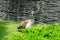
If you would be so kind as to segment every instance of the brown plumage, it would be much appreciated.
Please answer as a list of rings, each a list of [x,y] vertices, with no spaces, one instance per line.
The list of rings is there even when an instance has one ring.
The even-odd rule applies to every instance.
[[[28,23],[28,20],[24,20],[23,22],[22,20],[18,28],[18,29],[23,28],[25,28],[27,23]]]

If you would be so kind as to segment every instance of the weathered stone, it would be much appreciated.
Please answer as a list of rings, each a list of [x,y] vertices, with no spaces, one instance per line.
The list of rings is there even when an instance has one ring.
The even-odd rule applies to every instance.
[[[11,16],[12,19],[16,18],[19,19],[19,18],[29,18],[31,14],[31,12],[33,9],[38,8],[38,10],[37,10],[38,12],[37,13],[38,15],[37,16],[40,21],[39,22],[43,22],[43,23],[53,23],[53,22],[60,22],[60,0],[45,0],[45,1],[42,1],[40,2],[40,1],[26,1],[26,0],[23,1],[20,0],[20,3],[19,0],[16,0],[13,3],[7,4],[8,2],[6,3],[6,1],[4,3],[6,3],[6,4],[3,5],[0,5],[0,8],[2,10],[3,9],[5,12],[8,12],[6,14],[8,14],[9,16]],[[0,0],[1,1],[1,0]],[[13,1],[13,0],[12,1]],[[3,3],[3,2],[2,2]],[[41,3],[41,4],[40,4]],[[2,7],[3,7],[3,8]],[[7,17],[8,17],[8,16]]]

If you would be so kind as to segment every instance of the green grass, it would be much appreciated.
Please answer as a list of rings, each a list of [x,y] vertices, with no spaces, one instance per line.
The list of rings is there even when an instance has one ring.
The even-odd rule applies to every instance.
[[[4,20],[0,20],[0,40],[9,40],[9,38],[8,38],[11,33],[16,32],[17,32],[17,30],[18,22],[8,21]]]
[[[12,21],[10,21],[0,20],[0,40],[60,40],[60,25],[57,23],[46,25],[48,24],[36,24],[31,27],[32,28],[23,29],[19,30],[20,32],[17,31],[18,22]]]

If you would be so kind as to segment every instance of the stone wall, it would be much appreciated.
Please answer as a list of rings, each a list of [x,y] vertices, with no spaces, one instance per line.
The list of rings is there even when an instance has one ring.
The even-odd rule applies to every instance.
[[[25,1],[24,2],[22,1],[22,3],[20,2],[19,3],[17,2],[17,4],[14,2],[15,4],[12,6],[13,10],[11,8],[12,12],[8,9],[9,10],[9,12],[8,11],[4,13],[8,14],[10,16],[10,18],[15,20],[15,17],[17,19],[20,20],[19,18],[24,18],[24,17],[29,18],[32,9],[33,10],[34,8],[35,7],[38,8],[38,10],[39,12],[37,13],[39,15],[37,16],[39,20],[39,22],[42,22],[42,23],[54,23],[54,22],[59,22],[60,23],[60,1],[59,0],[41,1],[41,3],[42,5],[39,5],[39,3],[40,1]],[[7,8],[10,8],[10,7],[7,6]],[[35,3],[35,2],[37,2]],[[10,6],[10,4],[9,5]],[[18,5],[16,6],[16,5]],[[16,8],[16,7],[18,7]],[[15,13],[15,12],[17,12]],[[16,4],[16,5],[15,5]],[[20,4],[21,4],[21,5]],[[6,6],[5,6],[6,7]],[[2,7],[3,8],[3,7]],[[1,9],[1,8],[0,8]],[[5,9],[6,10],[6,9]],[[14,11],[15,10],[15,11]],[[8,17],[8,16],[7,17]]]
[[[42,13],[40,14],[40,20],[46,23],[47,22],[47,23],[52,23],[52,22],[60,22],[60,1],[56,1],[56,0],[53,1],[46,1],[46,2],[43,2],[43,5],[42,6],[43,9],[42,9]],[[55,2],[54,2],[55,1]]]

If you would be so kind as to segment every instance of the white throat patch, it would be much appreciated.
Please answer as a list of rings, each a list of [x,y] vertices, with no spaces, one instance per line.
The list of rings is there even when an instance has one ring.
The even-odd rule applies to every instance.
[[[26,23],[26,27],[24,28],[29,28],[30,27],[34,24],[34,20],[33,19],[29,19],[27,25]]]

